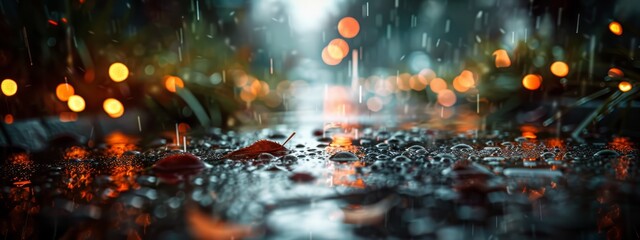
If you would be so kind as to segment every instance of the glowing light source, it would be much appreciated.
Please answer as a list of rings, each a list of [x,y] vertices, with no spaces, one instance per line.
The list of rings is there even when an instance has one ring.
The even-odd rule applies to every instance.
[[[620,69],[616,68],[610,68],[608,72],[608,76],[612,78],[620,78],[624,77],[624,74]]]
[[[492,55],[495,57],[495,65],[497,68],[501,68],[508,67],[511,65],[511,61],[508,55],[506,50],[502,49],[497,49],[499,50],[494,51]]]
[[[441,91],[442,90],[447,89],[447,85],[445,81],[441,78],[435,78],[429,83],[430,87],[431,91],[432,91],[435,93],[437,93]]]
[[[340,58],[335,58],[331,57],[328,51],[328,47],[325,47],[323,50],[321,55],[322,57],[323,62],[328,65],[334,66],[340,63],[342,59]]]
[[[176,76],[166,76],[165,79],[165,88],[170,92],[176,93],[177,88],[184,88],[184,83],[182,79]]]
[[[56,88],[56,95],[59,100],[64,102],[68,100],[70,96],[71,96],[75,94],[74,88],[69,84],[65,83],[60,83]]]
[[[8,96],[12,96],[16,94],[18,88],[17,84],[14,80],[10,79],[4,79],[0,85],[0,87],[4,95]]]
[[[4,122],[7,124],[12,124],[14,122],[14,118],[12,114],[6,114],[4,117]]]
[[[617,21],[612,21],[608,26],[610,31],[614,34],[619,36],[622,35],[623,31],[623,29],[620,23],[616,22]]]
[[[327,51],[330,57],[334,59],[341,59],[347,56],[347,55],[349,51],[349,46],[348,44],[345,40],[337,38],[329,42],[328,46],[327,47]]]
[[[368,109],[374,112],[377,112],[381,110],[383,106],[383,102],[381,98],[375,96],[368,99],[366,104]]]
[[[523,78],[522,83],[525,88],[529,90],[535,90],[539,88],[541,86],[542,78],[540,75],[532,74],[528,74]]]
[[[623,92],[627,92],[631,90],[632,89],[632,85],[629,82],[625,81],[621,81],[618,85],[619,90]]]
[[[473,77],[473,73],[467,70],[464,70],[459,76],[454,79],[453,84],[454,89],[459,92],[465,92],[469,90],[471,88],[475,87],[475,81]]]
[[[567,64],[561,61],[555,61],[550,67],[551,72],[556,76],[559,77],[563,77],[567,76],[568,72],[569,72],[569,68]]]
[[[84,110],[85,108],[85,101],[81,96],[77,95],[73,95],[68,98],[67,104],[70,110],[74,111],[75,112],[80,112]]]
[[[450,107],[454,105],[456,102],[457,101],[456,96],[454,92],[448,89],[444,89],[438,92],[437,100],[439,104],[446,107]]]
[[[103,103],[103,108],[106,113],[111,117],[113,118],[117,118],[123,115],[124,111],[124,107],[121,102],[116,99],[112,98],[107,98]]]
[[[358,21],[355,18],[351,17],[343,17],[338,23],[338,31],[340,35],[346,38],[352,38],[356,36],[359,32],[360,28]]]
[[[118,62],[114,62],[116,63],[111,64],[108,71],[110,78],[115,82],[121,82],[125,80],[129,75],[129,71],[127,67],[127,66],[122,63]]]

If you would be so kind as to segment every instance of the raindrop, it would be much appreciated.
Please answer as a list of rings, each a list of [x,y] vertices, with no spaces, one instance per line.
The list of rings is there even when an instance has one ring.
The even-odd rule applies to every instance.
[[[462,144],[457,144],[451,147],[450,149],[453,150],[457,150],[466,151],[473,150],[473,147],[469,146],[471,145],[461,143]]]
[[[620,155],[619,153],[613,150],[605,149],[597,152],[593,155],[594,157],[607,158],[611,158],[616,157]]]
[[[329,160],[337,162],[343,162],[358,161],[359,159],[356,155],[350,152],[342,151],[337,153],[336,153],[329,158]]]

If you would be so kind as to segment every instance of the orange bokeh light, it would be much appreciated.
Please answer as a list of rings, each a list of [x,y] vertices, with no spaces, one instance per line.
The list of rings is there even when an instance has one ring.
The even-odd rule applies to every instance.
[[[328,65],[334,66],[340,63],[342,59],[340,58],[335,58],[331,57],[328,51],[328,47],[325,47],[322,52],[321,56],[324,63]]]
[[[445,81],[441,78],[434,78],[429,84],[432,92],[437,93],[441,91],[442,90],[447,89],[447,85]]]
[[[75,94],[75,90],[74,89],[70,84],[66,83],[60,83],[56,88],[56,95],[59,100],[64,102],[68,101],[69,97]]]
[[[349,51],[349,46],[348,44],[345,40],[337,38],[329,42],[327,46],[327,51],[330,57],[334,59],[341,59],[347,56]]]
[[[539,88],[541,86],[542,78],[540,75],[532,74],[528,74],[523,78],[522,83],[525,88],[529,90],[535,90]]]
[[[126,80],[129,75],[129,70],[125,64],[118,62],[114,62],[116,63],[111,64],[109,68],[108,73],[111,79],[115,82],[121,82],[125,80]]]
[[[497,68],[501,68],[508,67],[511,65],[511,61],[508,55],[506,50],[502,49],[497,49],[499,50],[494,51],[492,55],[495,57],[495,65]]]
[[[450,107],[454,105],[456,102],[457,101],[456,96],[454,92],[448,89],[444,89],[440,91],[439,91],[437,96],[437,100],[439,104],[446,107]]]
[[[343,17],[338,23],[338,31],[340,35],[346,38],[352,38],[356,36],[359,32],[360,28],[358,21],[355,18],[351,17]]]
[[[16,94],[18,88],[17,84],[14,80],[10,79],[4,79],[0,85],[0,87],[2,91],[3,94],[7,96],[12,96]]]
[[[7,124],[12,124],[14,122],[14,118],[12,114],[6,114],[4,117],[4,122]]]
[[[617,21],[612,21],[608,26],[610,31],[614,34],[619,36],[622,35],[623,31],[623,29],[620,23],[616,22]]]
[[[182,79],[176,76],[166,76],[165,79],[165,88],[169,91],[175,93],[177,90],[177,88],[184,88],[184,83]]]
[[[550,67],[551,72],[556,76],[559,77],[563,77],[567,76],[569,72],[569,68],[567,64],[565,62],[559,61],[555,61]]]
[[[623,92],[627,92],[631,90],[632,89],[632,85],[629,82],[625,81],[621,81],[618,85],[619,90]]]

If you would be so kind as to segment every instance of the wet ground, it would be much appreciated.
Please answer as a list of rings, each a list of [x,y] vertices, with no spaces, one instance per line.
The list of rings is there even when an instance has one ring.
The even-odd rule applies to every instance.
[[[628,138],[593,139],[584,144],[563,138],[539,138],[533,134],[490,131],[456,133],[416,128],[402,130],[361,128],[355,135],[331,134],[304,130],[298,132],[286,146],[289,150],[284,156],[264,152],[254,159],[230,160],[221,156],[261,139],[283,142],[291,132],[268,130],[243,133],[214,129],[200,137],[187,137],[187,152],[199,157],[208,164],[207,168],[178,182],[166,180],[150,167],[165,156],[184,153],[184,145],[167,144],[163,139],[141,142],[117,133],[109,143],[91,148],[79,146],[67,147],[35,154],[13,153],[2,167],[0,235],[5,239],[187,239],[554,239],[640,239],[640,192],[636,146]]]

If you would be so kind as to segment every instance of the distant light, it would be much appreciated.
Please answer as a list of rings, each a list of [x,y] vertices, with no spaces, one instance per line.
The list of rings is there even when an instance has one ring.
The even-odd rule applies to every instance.
[[[429,84],[432,92],[437,93],[441,91],[442,90],[447,89],[447,85],[445,81],[441,78],[434,78]]]
[[[381,110],[383,106],[383,102],[381,98],[375,96],[368,99],[366,104],[368,109],[374,112],[377,112]]]
[[[464,70],[459,76],[454,79],[453,84],[454,89],[459,92],[465,92],[469,90],[471,88],[475,87],[475,81],[473,75],[473,73],[467,70]]]
[[[73,95],[68,98],[67,104],[70,110],[74,111],[75,112],[82,112],[85,108],[85,101],[81,96],[77,95]]]
[[[522,83],[525,88],[529,90],[536,90],[541,86],[542,78],[540,75],[532,74],[528,74],[523,78]]]
[[[359,33],[360,27],[358,22],[355,18],[351,17],[343,17],[338,23],[338,31],[340,35],[346,38],[353,38]]]
[[[64,102],[67,101],[68,101],[69,97],[75,94],[75,90],[74,89],[70,84],[66,83],[60,83],[56,88],[56,95],[59,100]]]
[[[608,72],[608,76],[612,78],[620,78],[624,77],[624,74],[620,69],[616,68],[610,68]]]
[[[328,52],[328,47],[325,47],[323,50],[321,55],[322,57],[323,62],[328,65],[334,66],[338,64],[343,60],[340,58],[337,59],[330,56]]]
[[[124,107],[121,102],[116,99],[112,98],[107,98],[103,103],[103,108],[106,113],[111,117],[113,118],[117,118],[122,116],[124,112]]]
[[[180,133],[184,133],[188,132],[191,128],[189,124],[182,122],[178,124],[178,130]]]
[[[0,87],[4,95],[8,96],[12,96],[16,94],[18,88],[17,84],[14,80],[10,79],[4,79],[0,85]]]
[[[569,68],[567,64],[564,62],[560,61],[556,61],[551,65],[550,69],[553,74],[558,77],[563,77],[567,76],[569,72]]]
[[[165,88],[170,92],[176,93],[177,88],[184,88],[184,83],[182,79],[176,76],[166,76],[165,79]]]
[[[625,81],[621,81],[618,85],[619,90],[623,92],[627,92],[631,90],[632,89],[632,85],[629,82]]]
[[[608,26],[610,31],[614,34],[619,36],[622,35],[623,31],[623,29],[620,23],[616,22],[617,21],[612,21]]]
[[[14,122],[14,118],[12,114],[6,114],[4,117],[4,122],[7,124],[12,124]]]
[[[118,62],[111,64],[108,71],[109,71],[109,75],[111,79],[115,82],[121,82],[125,80],[126,80],[129,75],[129,71],[127,67],[127,66],[122,63]]]
[[[426,77],[421,74],[417,74],[410,77],[410,88],[416,91],[421,91],[425,89],[428,84],[428,81]]]
[[[329,42],[327,46],[327,50],[330,57],[334,59],[341,59],[347,56],[349,52],[349,47],[348,43],[344,40],[339,38],[336,38]]]
[[[407,73],[402,73],[396,77],[396,85],[398,89],[403,91],[407,91],[411,90],[411,75]]]
[[[454,105],[456,102],[457,101],[456,96],[454,92],[448,89],[444,89],[438,92],[437,100],[439,104],[446,107],[450,107]]]
[[[511,66],[511,61],[508,55],[506,50],[502,49],[497,49],[499,50],[494,51],[492,55],[495,57],[495,66],[498,68],[502,68]]]

